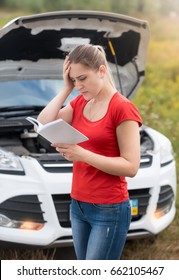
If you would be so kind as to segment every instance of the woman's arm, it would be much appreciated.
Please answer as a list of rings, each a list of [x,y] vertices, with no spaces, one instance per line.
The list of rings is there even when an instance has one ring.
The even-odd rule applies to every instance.
[[[38,121],[39,121],[43,124],[50,122],[59,118],[63,118],[66,122],[71,123],[73,110],[70,104],[61,109],[65,101],[70,94],[73,89],[74,85],[69,77],[70,63],[68,56],[65,59],[63,67],[63,73],[64,87],[60,93],[52,99],[52,100],[41,112],[38,117]]]
[[[120,151],[120,157],[108,157],[97,154],[84,149],[77,145],[67,145],[63,144],[63,145],[58,144],[53,146],[57,147],[57,151],[64,153],[64,157],[69,160],[74,161],[81,161],[85,162],[98,169],[109,174],[117,176],[121,176],[134,177],[138,170],[140,163],[140,140],[139,127],[137,122],[128,120],[123,122],[118,126],[116,131],[118,143]]]
[[[65,91],[62,91],[54,98],[52,100],[41,112],[38,117],[38,121],[39,121],[43,124],[45,124],[60,118],[64,119],[66,122],[71,123],[72,119],[73,110],[70,104],[61,109],[61,108],[63,105],[69,94],[66,94]]]

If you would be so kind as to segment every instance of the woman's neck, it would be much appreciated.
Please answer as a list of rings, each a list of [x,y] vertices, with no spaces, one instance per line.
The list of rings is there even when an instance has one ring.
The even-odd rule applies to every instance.
[[[98,95],[93,98],[92,98],[91,102],[94,103],[99,103],[103,102],[107,100],[110,100],[113,95],[117,92],[117,89],[113,87],[111,85],[107,87],[106,87],[99,92]]]

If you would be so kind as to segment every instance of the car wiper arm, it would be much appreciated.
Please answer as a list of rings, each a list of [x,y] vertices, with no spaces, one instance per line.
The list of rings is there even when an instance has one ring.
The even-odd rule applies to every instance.
[[[41,110],[46,106],[44,105],[45,106],[39,105],[18,105],[16,106],[9,106],[0,108],[0,113],[2,112],[6,112],[21,111],[25,111],[30,110],[37,111]]]

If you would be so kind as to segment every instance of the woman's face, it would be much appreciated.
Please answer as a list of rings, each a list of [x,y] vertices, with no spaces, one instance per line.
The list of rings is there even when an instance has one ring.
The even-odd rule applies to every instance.
[[[70,79],[71,79],[73,83],[75,88],[83,95],[86,100],[89,100],[96,97],[102,89],[104,85],[104,81],[103,80],[104,74],[102,70],[101,72],[101,66],[98,71],[95,71],[87,67],[82,64],[78,63],[78,64],[71,63],[71,65],[69,73]]]

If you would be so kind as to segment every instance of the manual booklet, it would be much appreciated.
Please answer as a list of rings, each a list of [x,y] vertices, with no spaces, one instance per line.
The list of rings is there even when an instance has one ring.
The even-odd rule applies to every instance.
[[[44,125],[42,124],[36,119],[32,117],[27,117],[26,119],[34,125],[35,127],[36,132],[48,140],[49,142],[54,143],[73,144],[75,144],[89,140],[88,139],[88,137],[87,137],[79,131],[66,122],[62,119],[59,119],[48,123]]]

